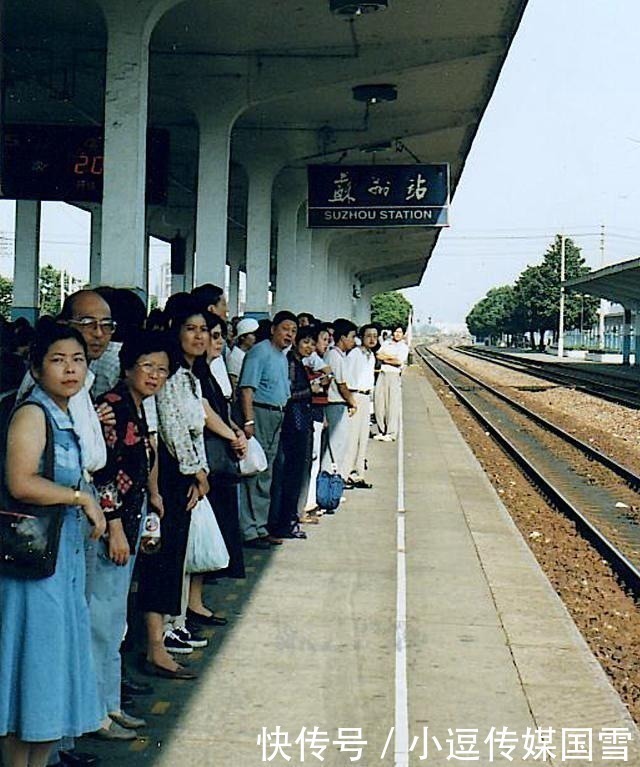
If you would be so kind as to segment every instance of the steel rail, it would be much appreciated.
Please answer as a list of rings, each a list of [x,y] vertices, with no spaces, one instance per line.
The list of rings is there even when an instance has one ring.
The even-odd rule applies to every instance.
[[[546,499],[573,522],[580,533],[606,560],[620,579],[632,592],[636,600],[640,600],[640,570],[628,560],[622,552],[602,534],[564,494],[535,467],[499,428],[476,407],[453,382],[428,359],[428,354],[436,355],[422,347],[417,347],[416,352],[422,360],[451,390],[455,395],[474,415],[522,469],[535,486],[539,488]],[[448,366],[448,362],[442,361]]]
[[[640,475],[591,445],[581,440],[550,421],[546,419],[479,378],[447,359],[429,349],[427,352],[445,364],[476,383],[498,398],[540,425],[566,441],[592,459],[598,461],[624,480],[635,490],[640,490]]]
[[[509,369],[546,380],[565,385],[569,385],[573,388],[603,399],[635,409],[640,409],[640,397],[632,395],[631,387],[620,386],[602,381],[596,381],[592,379],[565,371],[560,372],[556,368],[551,369],[546,365],[554,365],[554,363],[536,363],[532,361],[509,359],[507,355],[494,354],[456,347],[456,351],[462,354],[486,361]]]

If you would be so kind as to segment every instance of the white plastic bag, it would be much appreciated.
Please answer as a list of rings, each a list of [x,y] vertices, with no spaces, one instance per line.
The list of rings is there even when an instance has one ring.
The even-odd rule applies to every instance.
[[[194,573],[209,572],[225,568],[229,562],[229,555],[212,508],[206,496],[197,503],[192,512],[187,549],[185,567],[187,573]]]
[[[261,445],[255,437],[250,437],[247,443],[247,452],[245,457],[239,461],[240,470],[241,476],[251,476],[266,470],[268,466],[267,458]]]

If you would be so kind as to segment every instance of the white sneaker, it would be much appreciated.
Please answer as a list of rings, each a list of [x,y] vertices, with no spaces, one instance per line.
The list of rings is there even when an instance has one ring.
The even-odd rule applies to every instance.
[[[193,652],[193,647],[182,639],[174,631],[170,630],[165,633],[164,638],[164,645],[167,651],[174,654],[189,654]]]

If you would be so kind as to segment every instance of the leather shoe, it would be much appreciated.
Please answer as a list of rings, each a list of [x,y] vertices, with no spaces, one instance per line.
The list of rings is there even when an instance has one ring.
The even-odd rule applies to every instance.
[[[197,674],[181,666],[180,666],[175,670],[170,670],[145,659],[142,669],[144,673],[153,676],[155,676],[167,679],[182,680],[194,680],[197,678]]]
[[[306,532],[299,530],[294,530],[296,531],[291,531],[283,536],[283,538],[288,539],[306,539],[307,537]]]
[[[222,626],[227,625],[228,621],[226,618],[213,614],[210,616],[204,615],[187,608],[186,617],[189,622],[201,626]]]
[[[279,537],[271,535],[267,535],[261,539],[266,541],[271,545],[282,545],[283,542],[282,537]]]
[[[73,750],[63,750],[58,752],[60,763],[63,767],[96,767],[99,761],[96,755],[84,752],[80,752]]]
[[[112,720],[125,729],[133,730],[147,726],[147,723],[143,718],[135,717],[121,710],[122,711],[110,713],[109,716]]]
[[[114,721],[113,719],[107,727],[103,727],[93,732],[89,733],[89,736],[96,739],[111,741],[127,741],[134,740],[138,737],[136,731],[132,729],[126,729]]]
[[[266,550],[270,549],[270,544],[266,539],[258,538],[252,538],[254,539],[245,540],[243,544],[244,547],[253,549]]]
[[[139,695],[149,695],[154,692],[153,687],[148,683],[136,681],[128,677],[123,677],[121,683],[121,691],[124,696]]]

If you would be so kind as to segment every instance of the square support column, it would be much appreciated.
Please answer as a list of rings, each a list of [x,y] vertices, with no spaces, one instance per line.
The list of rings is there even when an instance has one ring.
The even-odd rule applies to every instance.
[[[89,281],[92,286],[96,287],[100,284],[102,273],[102,209],[101,205],[91,206],[90,252],[90,274]]]
[[[146,281],[144,271],[146,156],[148,93],[148,41],[143,24],[128,18],[129,13],[119,18],[115,8],[107,16],[109,36],[106,71],[104,157],[104,186],[102,212],[102,255],[99,281],[104,284],[132,288],[144,295]]]
[[[247,276],[246,312],[256,316],[268,316],[268,297],[270,273],[272,186],[275,173],[272,167],[256,164],[248,167],[249,182],[247,220],[247,252],[246,256]]]
[[[200,128],[198,174],[195,284],[213,283],[222,286],[224,285],[227,254],[230,145],[231,129],[233,118],[223,115],[209,114],[199,120]]]
[[[623,334],[622,343],[623,365],[630,365],[631,339],[631,310],[625,307],[624,310],[624,315]]]
[[[38,319],[40,302],[39,289],[39,256],[41,205],[40,201],[24,200],[17,200],[16,204],[15,221],[15,250],[13,300],[11,315],[13,321],[19,317],[25,317],[32,325]]]

